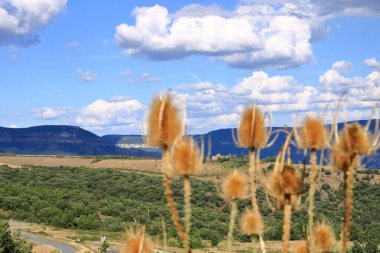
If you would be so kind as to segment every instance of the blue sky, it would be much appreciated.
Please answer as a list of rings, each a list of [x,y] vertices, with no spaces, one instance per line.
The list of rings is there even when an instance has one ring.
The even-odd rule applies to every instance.
[[[47,124],[60,124],[77,125],[101,135],[110,133],[127,134],[140,134],[146,111],[153,96],[160,92],[171,89],[180,106],[186,103],[189,132],[202,133],[215,129],[236,126],[241,112],[245,105],[256,103],[265,111],[272,111],[275,125],[292,124],[296,114],[299,119],[308,114],[320,114],[328,104],[332,109],[343,93],[346,94],[347,106],[346,120],[364,119],[368,117],[374,104],[380,97],[380,2],[376,0],[331,0],[301,0],[189,1],[144,1],[0,0],[0,125],[11,127],[24,127]],[[331,119],[332,111],[328,111],[325,116],[327,122]]]

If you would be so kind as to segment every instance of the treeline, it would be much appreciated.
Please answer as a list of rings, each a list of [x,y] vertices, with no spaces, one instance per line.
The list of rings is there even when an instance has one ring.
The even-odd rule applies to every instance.
[[[16,169],[0,166],[0,208],[5,211],[10,211],[12,218],[26,221],[52,225],[57,227],[87,230],[118,231],[123,231],[128,224],[138,223],[147,225],[147,232],[153,236],[162,237],[162,219],[167,222],[168,235],[172,244],[176,242],[177,235],[166,207],[161,177],[151,176],[108,169],[94,169],[59,167],[27,167]],[[191,241],[194,247],[203,247],[207,244],[216,245],[226,237],[230,208],[219,195],[218,185],[210,181],[192,180],[192,200],[193,213]],[[379,233],[380,229],[380,184],[371,184],[369,180],[361,180],[355,184],[354,195],[353,222],[351,232],[351,239],[355,241],[355,250],[364,250],[380,243]],[[340,230],[343,214],[342,208],[344,196],[342,183],[338,190],[333,190],[328,184],[324,184],[316,193],[316,212],[318,220],[329,222],[334,228],[337,236]],[[266,203],[263,190],[259,188],[257,194],[266,228],[264,237],[268,240],[281,240],[282,232],[282,214],[271,210]],[[306,209],[303,205],[293,216],[291,238],[292,240],[304,238],[307,221]],[[173,191],[180,215],[183,216],[183,189],[183,180],[173,180]],[[250,204],[247,200],[239,203],[240,212]],[[249,241],[249,238],[241,235],[237,232],[236,237],[241,241]]]

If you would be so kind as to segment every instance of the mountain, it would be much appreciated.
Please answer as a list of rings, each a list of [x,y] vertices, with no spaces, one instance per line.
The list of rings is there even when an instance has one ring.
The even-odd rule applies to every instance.
[[[140,150],[132,149],[125,149],[119,148],[111,143],[92,133],[79,127],[74,126],[56,125],[44,125],[42,126],[38,126],[26,128],[10,128],[0,127],[0,153],[28,154],[37,155],[123,155],[144,156],[148,156],[152,154]]]
[[[221,129],[200,135],[193,135],[193,138],[200,143],[203,139],[205,150],[205,154],[215,155],[219,153],[223,155],[248,155],[248,149],[237,147],[232,136],[232,131],[234,131],[236,137],[236,129],[228,129]],[[143,143],[143,137],[140,135],[108,135],[102,137],[111,142],[120,146],[126,144],[130,145],[134,143]],[[274,157],[277,155],[286,138],[284,133],[280,133],[277,139],[271,147],[261,150],[261,158]],[[365,158],[361,163],[368,168],[380,168],[380,154],[378,154]],[[303,152],[298,150],[293,144],[291,147],[291,157],[294,163],[302,163],[304,159]],[[324,163],[328,164],[330,159],[326,151],[324,158]],[[374,121],[370,125],[370,131],[373,132],[375,127]],[[344,123],[338,123],[338,129],[340,130],[344,127]],[[273,131],[285,129],[281,127],[273,127]],[[211,149],[208,153],[209,139],[211,142]],[[358,123],[364,125],[368,122],[363,120]],[[318,154],[318,161],[320,157],[320,151]],[[329,129],[332,126],[328,126]]]

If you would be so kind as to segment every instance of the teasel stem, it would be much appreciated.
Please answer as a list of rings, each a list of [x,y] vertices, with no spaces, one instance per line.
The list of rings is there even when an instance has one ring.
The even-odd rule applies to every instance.
[[[310,185],[308,197],[309,198],[308,213],[308,243],[309,253],[314,253],[315,249],[314,244],[314,206],[315,188],[315,184],[317,173],[316,163],[317,161],[316,150],[314,147],[312,150],[311,148],[310,160],[311,164],[310,173]]]
[[[171,186],[168,169],[169,169],[169,150],[167,147],[163,148],[163,178],[165,190],[165,194],[167,201],[168,206],[173,222],[182,241],[185,242],[186,238],[186,236],[180,223],[179,217],[176,210],[174,202],[173,195],[171,190]]]
[[[257,202],[256,192],[255,181],[255,168],[256,163],[255,156],[255,150],[254,147],[250,148],[249,158],[250,166],[249,170],[250,180],[251,199],[252,205],[252,209],[257,212],[258,212],[261,217],[261,215]],[[264,238],[262,233],[258,234],[259,238],[261,251],[262,253],[266,253]],[[257,159],[260,160],[259,156]],[[256,154],[259,155],[259,152]],[[259,169],[261,168],[256,168]]]
[[[254,211],[259,211],[256,197],[255,176],[255,149],[252,147],[249,152],[249,162],[250,166],[249,170],[250,182],[251,200],[252,206]]]
[[[291,209],[292,209],[291,205],[287,203],[284,207],[284,215],[283,234],[283,244],[282,253],[287,253],[289,248],[290,231],[291,221]]]
[[[184,189],[185,209],[185,225],[186,239],[184,243],[185,248],[185,252],[191,252],[190,247],[190,238],[191,218],[191,198],[190,200],[191,193],[190,178],[188,175],[184,177]]]
[[[257,236],[259,236],[259,239],[261,251],[262,253],[266,253],[266,248],[264,238],[263,233],[261,233]]]
[[[351,164],[345,172],[344,174],[345,206],[343,233],[341,253],[346,253],[348,240],[349,240],[350,226],[352,211],[352,203],[353,181],[354,167],[356,163],[356,155],[354,154],[351,160]]]
[[[235,199],[236,200],[232,200],[231,205],[231,213],[229,227],[227,238],[227,244],[228,252],[232,252],[231,251],[233,239],[233,232],[235,224],[235,220],[237,215],[237,200]]]
[[[167,237],[166,224],[164,219],[162,217],[161,220],[162,226],[163,238],[163,242],[164,250],[166,250],[167,246]]]

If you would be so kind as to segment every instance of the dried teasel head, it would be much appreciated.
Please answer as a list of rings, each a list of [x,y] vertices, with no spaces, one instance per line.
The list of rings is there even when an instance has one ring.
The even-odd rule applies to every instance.
[[[299,145],[304,148],[316,149],[320,149],[324,148],[327,144],[326,130],[322,120],[317,118],[311,117],[307,117],[309,118],[306,118],[302,125],[299,138],[300,138],[300,142]]]
[[[315,227],[315,247],[318,252],[328,252],[333,251],[333,250],[335,246],[335,238],[334,233],[330,226],[326,224],[322,223]]]
[[[356,160],[352,161],[351,156],[351,155],[347,153],[342,151],[339,147],[335,147],[335,145],[332,151],[332,158],[334,166],[338,169],[342,171],[347,171],[350,166],[351,166],[353,162],[358,161]],[[353,164],[354,167],[358,166],[356,165],[358,164]]]
[[[263,115],[259,109],[255,106],[248,106],[243,112],[238,129],[238,142],[240,146],[249,148],[258,147],[262,147],[266,145],[267,135],[265,127],[265,119]]]
[[[181,137],[176,140],[173,145],[172,150],[172,163],[174,170],[178,175],[185,176],[189,176],[196,175],[199,171],[201,169],[203,156],[201,155],[197,145],[192,138],[186,137]]]
[[[147,130],[147,144],[151,146],[165,148],[172,146],[173,143],[177,137],[182,135],[183,130],[182,124],[180,120],[178,110],[174,104],[171,96],[167,93],[160,96],[155,97],[150,107],[146,124]]]
[[[246,235],[251,235],[255,234],[258,235],[263,233],[263,227],[261,217],[259,211],[247,210],[243,213],[241,220],[241,232]]]
[[[231,173],[224,179],[223,188],[223,194],[224,198],[228,201],[234,201],[232,200],[242,199],[245,197],[247,185],[246,176],[243,175],[235,170],[235,171]]]
[[[289,204],[295,207],[298,202],[298,197],[302,189],[302,180],[295,167],[287,165],[284,165],[282,171],[280,170],[272,172],[269,176],[269,187],[270,193],[275,199],[276,197],[278,207],[281,209],[283,208],[285,204]]]
[[[121,253],[153,253],[153,247],[151,242],[149,238],[145,235],[144,231],[146,231],[144,229],[140,229],[136,230],[129,228],[126,233],[125,240],[125,242],[121,250]]]
[[[300,241],[296,244],[294,249],[294,253],[308,253],[308,248],[307,241],[305,240],[301,240],[303,241]]]
[[[348,154],[368,155],[371,151],[371,145],[369,139],[368,132],[362,127],[357,123],[353,123],[345,126],[340,135],[337,143],[336,144],[339,149],[344,152]]]

